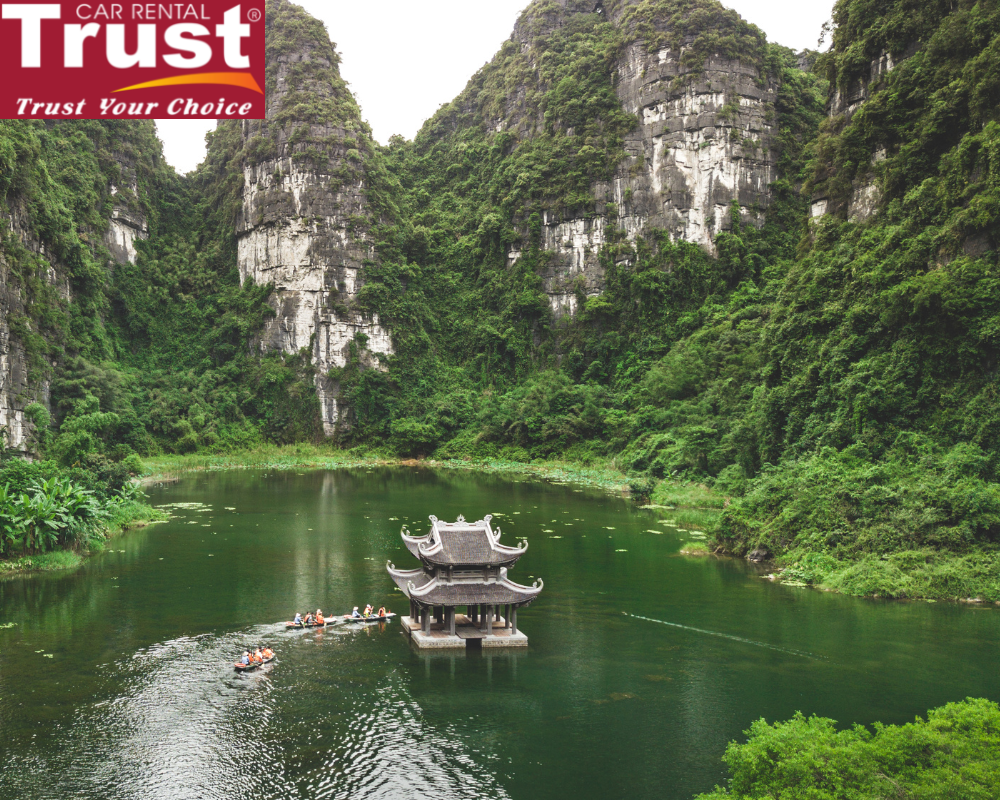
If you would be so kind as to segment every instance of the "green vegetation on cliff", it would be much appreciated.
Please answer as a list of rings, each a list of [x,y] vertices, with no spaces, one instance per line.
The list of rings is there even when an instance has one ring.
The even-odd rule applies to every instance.
[[[316,377],[340,387],[341,444],[387,449],[400,456],[611,463],[630,474],[634,492],[647,494],[662,480],[704,485],[725,505],[715,537],[732,554],[766,549],[791,578],[863,595],[1000,598],[1000,407],[996,387],[997,273],[998,11],[994,3],[838,0],[832,51],[816,58],[816,73],[713,0],[531,3],[494,59],[410,141],[377,147],[337,69],[339,59],[321,25],[285,0],[268,0],[268,85],[281,99],[268,120],[245,135],[237,123],[220,124],[199,172],[181,178],[164,165],[151,126],[144,123],[0,123],[0,191],[69,278],[72,302],[45,275],[45,261],[6,233],[3,256],[30,303],[10,321],[35,374],[52,378],[53,430],[37,434],[33,447],[64,464],[98,469],[157,453],[211,452],[320,438]],[[616,64],[634,43],[685,50],[678,87],[699,79],[708,57],[737,60],[777,95],[773,116],[778,174],[761,228],[742,223],[738,208],[714,239],[715,254],[652,229],[630,239],[620,209],[594,190],[629,172],[629,143],[639,124],[618,99]],[[332,171],[328,191],[363,184],[367,211],[350,222],[352,245],[375,243],[350,306],[329,297],[334,313],[376,314],[393,336],[394,355],[370,358],[363,334],[352,341],[347,366],[317,377],[308,353],[258,355],[259,338],[273,312],[273,286],[240,285],[235,254],[245,172],[280,154],[309,168]],[[554,257],[543,245],[544,221],[601,217],[603,293],[593,297],[576,285],[576,314],[555,318],[542,280]],[[143,212],[151,230],[134,263],[110,267],[101,240],[115,202]],[[110,197],[123,169],[135,177],[136,191]],[[825,203],[826,215],[810,219],[811,199]]]

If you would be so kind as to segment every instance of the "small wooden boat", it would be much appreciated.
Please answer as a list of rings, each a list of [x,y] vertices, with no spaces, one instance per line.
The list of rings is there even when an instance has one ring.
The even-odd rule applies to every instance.
[[[346,623],[369,624],[380,622],[387,622],[398,615],[394,613],[388,613],[383,617],[374,615],[369,617],[354,617],[350,615],[344,615],[343,618]]]
[[[267,658],[262,661],[258,662],[251,661],[250,663],[245,665],[239,662],[235,663],[234,666],[237,672],[247,672],[255,670],[264,665],[274,660],[275,656],[271,656],[270,658]]]
[[[304,623],[285,622],[286,629],[303,629],[325,627],[330,624],[335,620],[328,616],[322,623],[314,622],[308,624]]]

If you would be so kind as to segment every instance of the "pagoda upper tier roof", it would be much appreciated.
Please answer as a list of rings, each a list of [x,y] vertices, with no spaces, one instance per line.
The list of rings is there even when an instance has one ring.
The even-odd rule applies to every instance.
[[[430,575],[424,569],[398,570],[390,562],[386,568],[396,584],[408,598],[427,605],[450,606],[485,604],[496,605],[524,605],[534,600],[542,590],[544,584],[540,579],[531,587],[516,584],[507,578],[505,568],[501,568],[498,576],[487,578],[481,577],[454,577],[450,579],[440,574]]]
[[[478,521],[469,523],[461,515],[455,523],[446,523],[430,515],[432,526],[428,535],[417,537],[411,536],[404,531],[401,535],[408,550],[416,557],[428,564],[440,566],[509,566],[514,564],[527,549],[527,541],[522,541],[518,548],[500,544],[500,530],[494,532],[491,526],[491,514]]]

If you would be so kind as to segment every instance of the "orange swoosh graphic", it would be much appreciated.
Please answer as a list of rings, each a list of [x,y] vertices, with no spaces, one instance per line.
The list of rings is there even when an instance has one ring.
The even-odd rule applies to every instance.
[[[170,86],[197,84],[213,84],[230,85],[250,89],[259,93],[264,94],[252,75],[248,73],[215,72],[176,76],[154,80],[115,90],[113,93],[141,89]]]

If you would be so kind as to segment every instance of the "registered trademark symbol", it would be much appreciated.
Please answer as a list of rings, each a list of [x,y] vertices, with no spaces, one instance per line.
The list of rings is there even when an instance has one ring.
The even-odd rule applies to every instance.
[[[248,19],[252,22],[256,22],[260,20],[262,15],[260,9],[250,9],[247,13]]]

